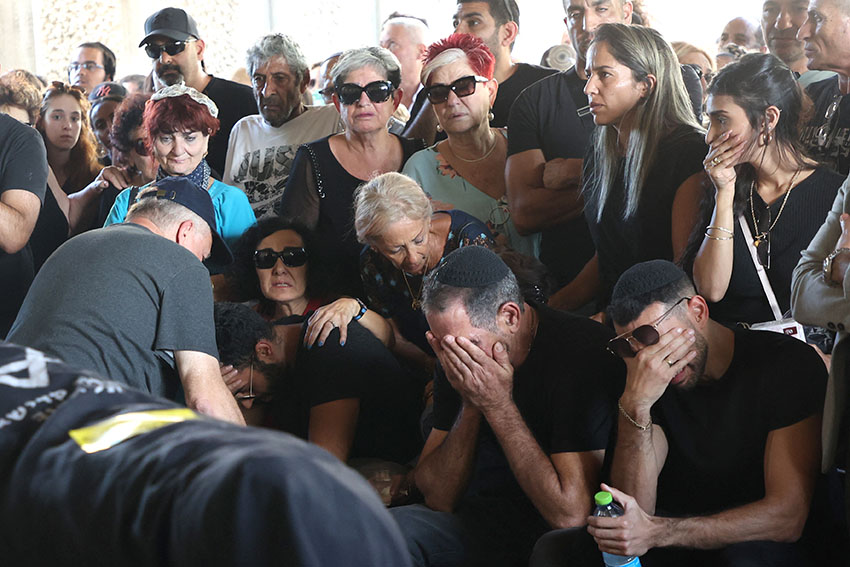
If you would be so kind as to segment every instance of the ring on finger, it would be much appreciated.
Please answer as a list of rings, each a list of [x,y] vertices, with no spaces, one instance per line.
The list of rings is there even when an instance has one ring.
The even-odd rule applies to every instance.
[[[676,362],[669,358],[668,358],[664,360],[668,365],[668,366],[672,368],[676,363]]]
[[[716,166],[720,163],[721,159],[718,157],[714,157],[710,162],[712,166]]]

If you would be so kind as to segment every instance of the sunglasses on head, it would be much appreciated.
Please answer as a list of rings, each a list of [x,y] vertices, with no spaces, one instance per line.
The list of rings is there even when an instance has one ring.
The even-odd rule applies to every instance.
[[[196,39],[189,39],[181,41],[174,41],[160,45],[150,44],[146,44],[144,47],[146,54],[152,59],[158,59],[163,51],[170,56],[174,56],[184,51],[187,44],[196,41]]]
[[[393,93],[394,89],[393,84],[387,80],[382,80],[378,81],[374,81],[362,87],[353,83],[345,83],[334,89],[343,105],[351,105],[357,103],[364,92],[373,103],[381,103],[387,101]]]
[[[435,84],[426,88],[426,95],[429,101],[433,104],[445,103],[448,99],[449,93],[454,92],[457,97],[461,98],[472,95],[476,89],[476,83],[481,82],[486,82],[489,80],[483,76],[471,75],[456,80],[449,84]]]
[[[682,301],[688,300],[692,297],[682,297],[653,323],[639,326],[629,332],[619,335],[608,342],[607,349],[609,352],[622,358],[630,358],[635,356],[635,351],[632,346],[631,340],[634,339],[644,347],[650,346],[658,343],[660,336],[657,328]]]
[[[268,269],[273,268],[279,258],[286,267],[299,267],[304,265],[307,260],[307,253],[303,247],[286,247],[279,252],[269,248],[254,251],[254,262],[257,269]]]

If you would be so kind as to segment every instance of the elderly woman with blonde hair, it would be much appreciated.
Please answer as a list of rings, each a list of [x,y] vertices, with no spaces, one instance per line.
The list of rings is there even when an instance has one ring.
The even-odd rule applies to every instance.
[[[365,245],[360,258],[361,275],[369,307],[392,321],[396,337],[396,352],[407,358],[424,361],[423,356],[432,352],[425,338],[428,326],[420,306],[424,277],[439,264],[443,257],[459,247],[473,245],[494,246],[492,234],[481,221],[460,210],[432,211],[431,203],[419,185],[413,179],[398,173],[386,173],[375,178],[358,189],[354,199],[354,225],[358,240]]]

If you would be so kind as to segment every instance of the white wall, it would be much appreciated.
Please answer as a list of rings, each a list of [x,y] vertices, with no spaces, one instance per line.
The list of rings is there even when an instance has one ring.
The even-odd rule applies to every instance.
[[[150,61],[137,46],[143,35],[143,20],[156,10],[169,5],[183,7],[193,15],[208,45],[207,68],[219,76],[230,77],[237,68],[243,66],[245,50],[259,37],[271,31],[288,33],[300,42],[309,61],[318,61],[336,50],[377,43],[381,21],[394,10],[427,18],[436,40],[451,33],[451,19],[456,7],[455,0],[312,0],[307,3],[288,0],[29,0],[0,0],[0,68],[26,67],[52,79],[66,79],[63,71],[75,46],[84,41],[100,40],[110,46],[118,55],[118,75],[149,72]],[[682,40],[706,47],[710,51],[725,22],[738,15],[758,16],[762,2],[758,0],[714,0],[710,2],[691,0],[645,0],[655,26],[671,41]],[[513,53],[518,60],[536,63],[547,48],[560,42],[565,29],[563,22],[564,14],[561,0],[518,0],[521,12],[521,33]]]

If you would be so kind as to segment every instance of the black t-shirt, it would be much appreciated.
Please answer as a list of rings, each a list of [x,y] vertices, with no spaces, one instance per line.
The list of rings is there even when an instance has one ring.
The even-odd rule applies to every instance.
[[[582,91],[584,83],[573,67],[568,70],[548,76],[525,89],[517,98],[511,110],[508,126],[508,156],[539,148],[547,161],[557,158],[584,158],[594,126],[591,114],[581,118],[577,114],[576,101],[582,102],[581,107],[586,106],[586,98]],[[580,216],[575,219],[543,231],[540,258],[557,279],[560,286],[570,283],[595,253],[594,245],[584,217]]]
[[[285,190],[281,198],[279,212],[282,217],[298,220],[317,212],[318,219],[315,228],[317,254],[321,257],[325,267],[330,272],[336,294],[362,298],[364,294],[359,269],[359,257],[363,245],[357,241],[354,229],[353,208],[353,198],[355,190],[367,181],[353,176],[338,162],[330,148],[328,137],[300,146],[293,161]],[[412,140],[396,136],[403,150],[401,168],[413,153],[425,147],[421,139]],[[316,180],[315,184],[308,183],[308,177]],[[311,159],[310,149],[315,157],[315,164]],[[320,178],[321,190],[317,187]]]
[[[725,374],[717,380],[707,380],[690,389],[668,388],[652,409],[653,421],[663,429],[669,444],[668,455],[658,480],[657,509],[665,515],[705,515],[758,500],[764,496],[764,451],[768,433],[796,423],[822,411],[827,374],[823,363],[813,349],[801,341],[775,332],[736,329],[733,359]]]
[[[492,127],[504,127],[508,125],[508,119],[511,108],[515,100],[526,87],[558,71],[553,69],[525,63],[517,63],[516,68],[512,75],[499,85],[497,96],[492,109],[495,118],[490,123]]]
[[[850,97],[842,96],[839,87],[838,75],[827,79],[813,83],[805,90],[813,101],[815,106],[811,120],[802,130],[801,139],[809,154],[822,164],[846,176],[850,171]],[[827,111],[836,99],[840,101],[838,109],[829,121],[825,118]],[[825,138],[822,145],[818,138],[818,133],[825,124],[824,134]]]
[[[770,234],[770,267],[766,271],[772,289],[776,296],[780,309],[784,313],[790,309],[790,294],[792,273],[800,259],[801,251],[807,248],[812,239],[822,225],[845,178],[824,167],[820,167],[790,192],[782,214]],[[712,318],[723,323],[745,322],[750,324],[775,319],[754,266],[750,252],[739,223],[735,218],[734,227],[734,252],[732,273],[726,293],[721,301],[710,306]],[[756,219],[760,220],[765,211],[766,206],[755,190],[753,196]],[[783,201],[781,197],[769,206],[769,218],[776,220]],[[752,234],[753,230],[752,213],[748,203],[742,213]]]
[[[14,189],[28,191],[38,196],[40,200],[44,201],[48,170],[45,146],[38,131],[19,122],[6,114],[0,113],[0,196],[5,191]],[[34,276],[32,252],[28,243],[18,252],[10,255],[0,249],[0,338],[5,337],[15,318]]]
[[[43,205],[30,239],[30,244],[32,251],[35,271],[38,272],[48,257],[63,243],[69,238],[69,224],[67,218],[57,202],[52,190],[48,187],[45,192]]]
[[[403,369],[391,352],[369,331],[353,320],[349,325],[346,345],[340,346],[338,328],[332,332],[321,347],[315,345],[309,350],[302,344],[307,324],[301,332],[300,343],[293,368],[289,370],[279,390],[275,392],[274,421],[287,431],[307,440],[311,407],[339,400],[357,398],[360,404],[357,425],[349,458],[378,458],[405,464],[421,450],[418,422],[421,409],[421,389],[411,375]],[[282,319],[278,324],[301,324],[305,318],[299,316]]]
[[[243,427],[200,416],[142,433],[94,453],[83,452],[68,432],[120,414],[176,409],[174,404],[69,367],[40,353],[0,341],[0,493],[0,525],[15,528],[0,530],[0,554],[4,565],[162,565],[165,556],[173,565],[410,565],[408,554],[397,526],[382,505],[374,490],[355,472],[324,451],[284,433]]]
[[[230,132],[237,121],[246,116],[256,114],[258,110],[252,89],[248,86],[224,79],[211,76],[210,81],[203,92],[217,105],[219,112],[220,129],[210,140],[206,159],[211,168],[220,175],[225,169],[225,165]]]
[[[672,216],[673,202],[678,188],[691,176],[703,170],[703,161],[708,150],[702,132],[684,125],[663,139],[655,152],[656,157],[646,179],[637,211],[627,219],[622,218],[626,202],[623,165],[625,160],[621,159],[619,172],[615,182],[609,190],[601,220],[596,218],[600,205],[591,198],[585,198],[585,214],[598,254],[600,277],[600,288],[598,296],[601,308],[607,306],[612,288],[623,272],[637,263],[654,259],[673,260],[672,235]],[[594,172],[595,166],[595,156],[591,146],[585,159],[584,170],[584,183],[586,188]]]
[[[538,329],[528,356],[514,374],[513,398],[526,424],[546,455],[565,452],[583,452],[605,449],[616,414],[616,400],[622,391],[625,369],[622,360],[605,351],[607,341],[614,335],[609,329],[587,318],[581,318],[540,305],[533,305],[539,316]],[[504,537],[527,545],[549,528],[520,487],[492,430],[485,422],[479,435],[473,472],[461,505],[464,514],[470,514],[480,529],[504,531]],[[451,386],[440,367],[434,382],[434,428],[444,431],[450,430],[460,410],[461,398]]]

